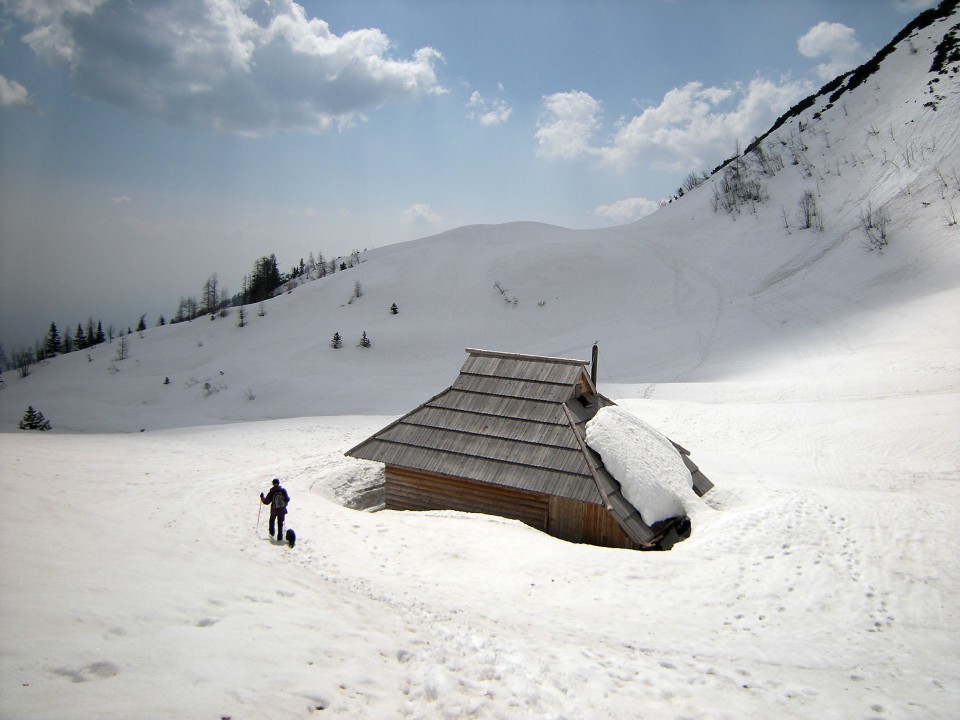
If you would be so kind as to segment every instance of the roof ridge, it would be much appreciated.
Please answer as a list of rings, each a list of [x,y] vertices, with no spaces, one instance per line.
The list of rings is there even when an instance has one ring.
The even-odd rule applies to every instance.
[[[464,351],[471,355],[530,361],[548,362],[560,364],[564,364],[586,366],[590,364],[590,360],[582,360],[544,356],[531,355],[516,353],[470,348],[466,348]]]

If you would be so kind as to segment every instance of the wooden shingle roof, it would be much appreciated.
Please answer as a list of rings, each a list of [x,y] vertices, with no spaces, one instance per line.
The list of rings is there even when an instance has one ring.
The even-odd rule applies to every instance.
[[[595,393],[586,370],[586,361],[523,355],[468,349],[469,356],[452,386],[349,451],[348,455],[413,470],[457,477],[598,504],[603,503],[582,448],[570,426],[563,404],[571,401],[579,407],[575,414],[581,424],[590,419],[599,407],[610,402]]]

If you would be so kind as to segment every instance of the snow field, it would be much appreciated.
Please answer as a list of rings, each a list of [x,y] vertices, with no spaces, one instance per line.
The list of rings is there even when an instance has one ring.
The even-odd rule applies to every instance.
[[[848,483],[833,457],[864,456],[884,429],[879,417],[822,454],[798,452],[789,437],[800,420],[795,402],[743,409],[732,403],[629,399],[623,404],[675,438],[681,428],[696,436],[698,461],[718,470],[724,481],[710,494],[691,538],[668,553],[637,553],[566,544],[508,520],[455,513],[365,513],[329,502],[353,462],[341,453],[391,418],[312,418],[127,435],[0,435],[4,456],[19,472],[3,474],[6,495],[22,483],[42,488],[43,514],[3,525],[3,636],[11,639],[1,670],[4,705],[18,717],[125,717],[147,703],[163,716],[310,717],[322,705],[324,717],[629,717],[641,706],[648,717],[761,717],[773,710],[786,717],[947,717],[958,683],[952,630],[959,607],[951,588],[960,580],[951,559],[959,534],[947,515],[958,499],[955,482],[944,478],[942,454],[916,462],[916,478],[897,465]],[[293,496],[288,523],[299,532],[293,551],[267,540],[265,516],[255,533],[257,495],[277,474]],[[834,403],[811,403],[799,412],[821,417],[825,435],[849,410]],[[915,434],[940,426],[933,417],[915,416]],[[704,386],[707,397],[727,394],[723,386]],[[904,399],[878,401],[895,413]],[[713,437],[704,426],[726,428]]]

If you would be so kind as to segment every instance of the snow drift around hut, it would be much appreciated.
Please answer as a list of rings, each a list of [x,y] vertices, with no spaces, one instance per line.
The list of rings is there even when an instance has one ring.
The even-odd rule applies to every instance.
[[[601,408],[586,427],[587,444],[600,454],[606,468],[621,485],[623,495],[639,512],[647,526],[669,518],[692,514],[701,503],[693,491],[691,475],[678,451],[666,437],[619,406]]]

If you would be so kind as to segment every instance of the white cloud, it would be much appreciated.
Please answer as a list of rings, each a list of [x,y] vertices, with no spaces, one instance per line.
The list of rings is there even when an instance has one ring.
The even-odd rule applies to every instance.
[[[599,115],[601,110],[601,104],[585,92],[572,91],[557,93],[543,98],[543,109],[535,135],[538,144],[537,155],[550,159],[571,159],[591,151],[590,142],[594,134],[600,127]]]
[[[429,204],[414,204],[404,212],[402,216],[403,222],[408,224],[421,223],[434,224],[440,222],[440,216],[434,213]]]
[[[19,107],[31,109],[36,108],[36,102],[23,85],[14,80],[9,80],[0,74],[0,107]]]
[[[353,30],[338,36],[320,19],[307,17],[303,8],[291,0],[174,0],[162,3],[114,0],[6,0],[18,17],[34,26],[24,39],[38,55],[67,62],[77,89],[86,96],[174,124],[245,134],[261,134],[281,130],[323,131],[331,127],[348,127],[366,119],[364,113],[386,104],[446,91],[438,83],[434,65],[441,60],[440,52],[425,46],[403,61],[390,56],[391,40],[378,29]]]
[[[829,80],[854,68],[866,59],[866,54],[856,37],[855,30],[839,23],[830,23],[822,21],[808,30],[805,34],[798,39],[798,50],[803,56],[813,59],[825,58],[826,61],[818,65],[816,69],[818,76],[821,80]]]
[[[125,195],[117,196],[111,198],[111,202],[116,205],[129,204],[131,201],[130,197]]]
[[[474,91],[471,95],[469,101],[466,106],[468,110],[467,118],[478,122],[482,125],[487,126],[499,125],[508,121],[512,113],[512,108],[501,98],[485,99],[478,91]],[[497,85],[502,93],[503,85]]]
[[[630,222],[641,218],[654,212],[659,206],[659,202],[640,197],[620,200],[612,204],[597,207],[594,212],[598,216],[617,222]]]
[[[593,142],[601,127],[599,102],[583,92],[562,93],[545,98],[543,116],[536,134],[538,155],[550,159],[570,159],[582,156],[593,157],[603,164],[620,171],[640,162],[679,171],[700,168],[730,154],[738,140],[745,143],[768,127],[781,114],[814,88],[810,82],[784,79],[779,82],[758,78],[745,85],[737,84],[723,88],[705,87],[697,81],[668,91],[659,105],[650,107],[632,118],[621,118],[603,143]]]

